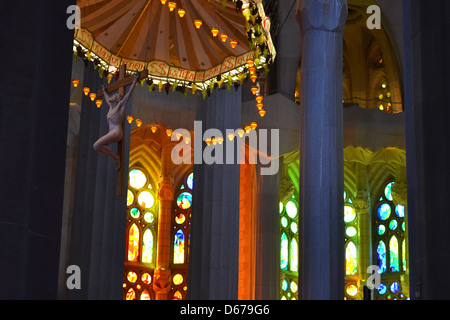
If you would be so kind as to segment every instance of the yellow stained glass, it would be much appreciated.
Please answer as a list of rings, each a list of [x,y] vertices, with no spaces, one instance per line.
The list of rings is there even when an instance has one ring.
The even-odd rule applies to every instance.
[[[132,191],[128,190],[127,195],[127,206],[131,206],[133,204],[134,200],[134,196]]]
[[[183,299],[182,294],[178,291],[176,291],[173,297],[173,300],[181,300]]]
[[[139,243],[139,238],[140,234],[139,229],[136,224],[134,224],[130,227],[128,237],[129,237],[128,244],[128,261],[138,261]]]
[[[148,263],[152,263],[153,251],[153,235],[150,229],[148,229],[144,232],[143,236],[142,249],[142,262]]]
[[[140,189],[144,187],[144,186],[147,182],[147,179],[145,175],[142,171],[137,169],[134,169],[129,172],[129,180],[130,186],[136,189]]]
[[[182,275],[181,274],[177,274],[173,277],[173,281],[174,285],[178,285],[182,284],[184,279]]]
[[[141,277],[141,281],[145,284],[150,284],[151,282],[151,275],[148,273],[144,273]]]
[[[352,222],[356,217],[356,213],[353,207],[348,206],[344,206],[344,221],[347,223]]]
[[[135,300],[136,298],[136,294],[133,288],[130,288],[127,293],[126,296],[126,300]]]
[[[135,272],[131,271],[130,271],[127,276],[128,281],[132,283],[136,282],[138,278],[137,274]]]
[[[138,197],[138,204],[144,208],[152,208],[155,202],[153,195],[149,192],[148,191],[144,191],[140,193]]]
[[[151,300],[150,296],[147,290],[145,290],[141,293],[140,300]]]
[[[346,290],[347,294],[353,297],[354,295],[355,297],[358,292],[358,290],[356,286],[354,285],[349,285]]]
[[[345,268],[346,266],[346,275],[356,275],[357,273],[357,249],[355,245],[351,240],[347,245],[345,253],[346,263]]]

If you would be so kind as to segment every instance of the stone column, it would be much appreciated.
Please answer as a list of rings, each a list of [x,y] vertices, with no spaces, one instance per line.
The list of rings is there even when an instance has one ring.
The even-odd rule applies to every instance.
[[[343,32],[347,15],[347,5],[345,0],[299,0],[297,6],[297,15],[303,36],[301,73],[300,140],[300,194],[302,230],[300,240],[303,253],[300,259],[302,264],[299,282],[301,288],[299,299],[343,299],[344,289],[344,257],[343,184],[343,113],[342,106],[343,84]]]
[[[449,2],[445,0],[428,1],[422,0],[403,0],[405,60],[404,66],[405,106],[408,198],[409,263],[411,299],[450,299],[450,276],[448,276],[448,267],[450,263],[450,229],[450,191],[449,185],[450,168],[447,163],[450,152],[450,132],[448,128],[449,111],[448,104],[448,94],[450,90],[450,83],[448,79],[450,48],[450,34],[448,30],[448,18],[450,14]]]
[[[172,206],[174,197],[173,188],[173,183],[171,153],[173,147],[173,143],[167,143],[162,147],[161,164],[161,175],[159,185],[158,198],[160,201],[160,208],[158,224],[158,248],[156,266],[154,278],[153,288],[156,294],[156,300],[166,300],[171,287],[170,253],[171,235],[171,222]]]
[[[280,217],[279,213],[280,191],[280,180],[282,169],[281,167],[276,175],[257,175],[258,195],[258,200],[256,220],[256,258],[255,291],[255,299],[260,300],[278,300],[280,296]]]
[[[239,216],[240,164],[213,164],[209,165],[203,162],[202,164],[194,164],[194,174],[195,180],[193,194],[193,200],[191,226],[191,233],[187,298],[195,300],[220,300],[225,299],[237,300],[238,294],[239,222]],[[212,128],[218,129],[225,135],[226,129],[236,129],[241,127],[241,87],[236,91],[214,90],[210,97],[202,101],[197,113],[197,119],[202,121],[202,131]],[[195,132],[195,152],[201,151],[201,148],[205,148],[206,144],[201,142],[202,132]],[[227,152],[224,147],[224,159]]]
[[[126,207],[127,183],[123,184],[123,196],[116,197],[116,181],[118,172],[115,170],[113,162],[110,158],[95,151],[92,146],[101,136],[107,133],[109,129],[106,117],[109,109],[105,101],[99,110],[89,97],[83,95],[81,113],[76,179],[75,183],[74,204],[68,242],[70,250],[67,264],[79,266],[81,271],[81,290],[66,290],[66,299],[121,300],[123,293],[123,274],[125,254],[126,224]],[[83,85],[97,91],[101,84],[106,85],[106,78],[100,79],[97,71],[90,62],[85,69]],[[124,169],[124,176],[128,174],[129,145],[130,141],[129,126],[127,122],[127,129],[124,133],[126,151],[123,163]],[[113,144],[112,149],[117,153],[117,144]],[[131,100],[126,108],[131,107]],[[123,179],[127,182],[127,176]]]
[[[77,1],[37,1],[25,0],[1,4],[0,19],[3,26],[0,31],[2,46],[0,57],[2,62],[2,75],[0,79],[0,277],[0,299],[16,300],[31,299],[56,299],[57,293],[60,241],[64,191],[65,162],[72,59],[73,31],[66,28],[66,8]]]

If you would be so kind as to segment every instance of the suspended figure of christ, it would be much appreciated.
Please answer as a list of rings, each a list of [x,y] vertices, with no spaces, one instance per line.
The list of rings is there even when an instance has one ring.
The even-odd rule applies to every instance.
[[[112,151],[109,145],[119,142],[123,139],[123,133],[122,126],[124,119],[128,101],[133,92],[139,77],[139,73],[137,71],[134,75],[134,79],[130,89],[123,98],[117,93],[111,96],[108,95],[104,86],[101,87],[106,101],[110,108],[107,117],[109,128],[109,132],[105,135],[96,141],[93,147],[97,151],[113,159],[116,170],[119,171],[121,166],[120,156]]]

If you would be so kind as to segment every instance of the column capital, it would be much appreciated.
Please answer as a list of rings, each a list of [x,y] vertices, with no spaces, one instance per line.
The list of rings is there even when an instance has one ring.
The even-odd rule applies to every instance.
[[[167,269],[161,268],[159,268],[154,271],[153,284],[153,290],[158,294],[167,294],[171,289],[171,271]]]
[[[347,0],[297,0],[297,7],[296,12],[297,20],[303,33],[312,30],[320,30],[330,32],[343,32],[344,30],[346,20],[348,13]]]
[[[161,177],[159,182],[158,199],[161,200],[171,201],[174,199],[174,195],[173,190],[174,181],[173,177],[170,176],[166,177],[168,176],[164,177]]]
[[[370,200],[370,195],[368,191],[366,190],[362,190],[357,192],[357,195],[354,201],[354,205],[355,209],[361,213],[367,213],[368,211]]]

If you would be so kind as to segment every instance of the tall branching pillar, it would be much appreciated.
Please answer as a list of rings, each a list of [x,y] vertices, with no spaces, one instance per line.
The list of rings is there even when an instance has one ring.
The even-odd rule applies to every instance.
[[[299,298],[316,300],[343,299],[344,287],[344,257],[343,184],[343,112],[342,108],[343,82],[343,34],[347,13],[346,0],[299,0],[297,4],[297,15],[303,36],[301,69],[300,144],[300,191],[302,234],[300,235],[302,252],[301,259],[302,266],[299,278],[301,289]]]

